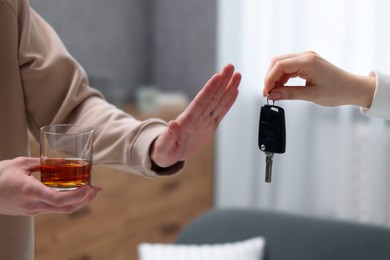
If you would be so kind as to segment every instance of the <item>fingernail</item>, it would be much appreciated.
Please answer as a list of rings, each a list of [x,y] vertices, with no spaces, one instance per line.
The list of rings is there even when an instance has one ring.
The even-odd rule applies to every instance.
[[[282,93],[278,92],[271,92],[270,94],[269,92],[268,99],[273,100],[278,100],[282,99]]]

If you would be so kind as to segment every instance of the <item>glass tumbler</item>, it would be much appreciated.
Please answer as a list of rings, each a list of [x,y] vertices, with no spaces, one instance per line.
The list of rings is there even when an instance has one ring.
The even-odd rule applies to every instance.
[[[91,185],[91,178],[93,147],[93,129],[87,126],[70,124],[58,124],[45,126],[40,129],[40,149],[41,171],[41,179],[42,183],[59,191],[72,190],[85,185]]]

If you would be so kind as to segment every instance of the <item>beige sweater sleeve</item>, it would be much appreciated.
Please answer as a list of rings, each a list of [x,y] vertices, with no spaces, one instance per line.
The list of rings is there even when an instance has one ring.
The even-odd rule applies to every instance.
[[[112,166],[137,174],[152,177],[157,175],[151,168],[151,161],[149,155],[149,150],[153,140],[166,128],[166,123],[158,119],[151,119],[144,121],[139,121],[110,104],[106,102],[100,93],[89,86],[85,72],[82,68],[68,52],[55,32],[36,12],[32,10],[26,1],[20,1],[16,11],[19,19],[19,60],[26,105],[28,123],[31,131],[38,140],[39,136],[39,127],[54,123],[73,123],[87,125],[93,127],[95,131],[94,140],[94,164],[100,164]],[[170,167],[161,170],[161,174],[168,175],[178,171],[184,166],[182,161]]]

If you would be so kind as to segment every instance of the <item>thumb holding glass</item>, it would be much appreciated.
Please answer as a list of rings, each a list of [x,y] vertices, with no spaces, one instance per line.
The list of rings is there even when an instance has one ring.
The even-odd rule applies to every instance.
[[[41,171],[41,179],[42,183],[57,190],[73,190],[86,185],[91,185],[92,156],[93,152],[93,129],[87,126],[68,124],[59,124],[42,127],[40,133],[40,149]]]

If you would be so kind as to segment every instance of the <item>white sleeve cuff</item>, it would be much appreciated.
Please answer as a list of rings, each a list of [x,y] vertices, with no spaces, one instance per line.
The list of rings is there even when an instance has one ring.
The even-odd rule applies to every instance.
[[[369,75],[376,75],[376,86],[374,96],[370,108],[365,108],[361,107],[361,112],[365,115],[370,117],[374,117],[390,119],[390,75],[385,74],[375,71]]]

